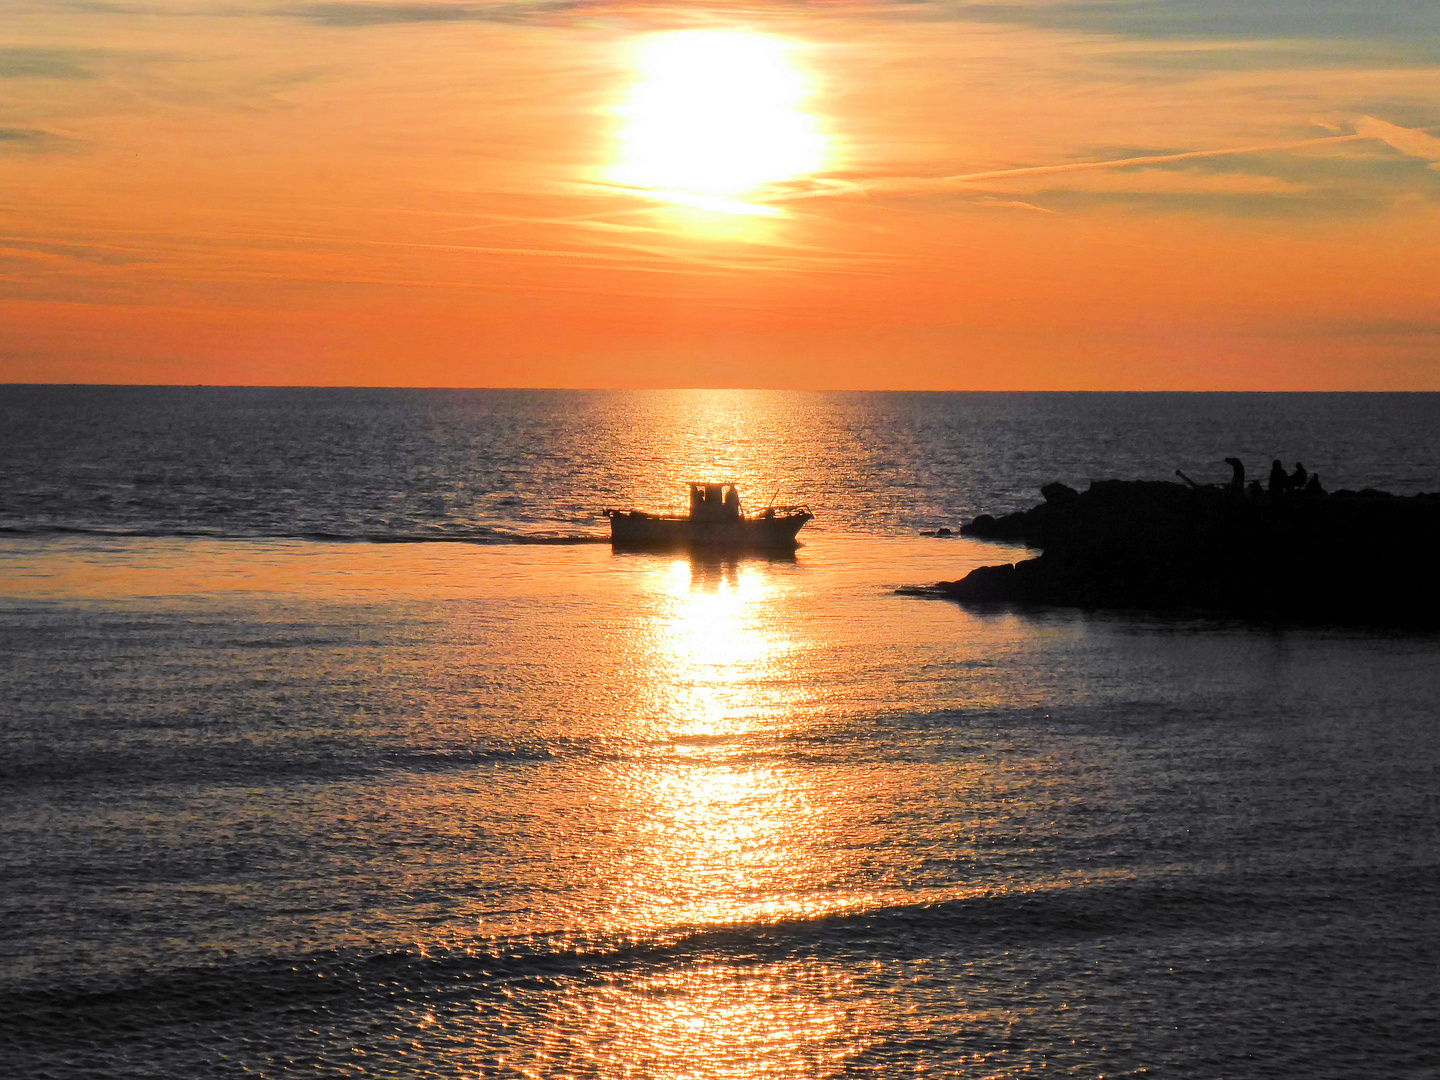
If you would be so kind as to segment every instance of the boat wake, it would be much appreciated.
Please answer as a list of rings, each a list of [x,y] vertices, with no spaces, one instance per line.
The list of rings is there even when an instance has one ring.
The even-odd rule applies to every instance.
[[[577,545],[610,543],[609,537],[590,533],[513,532],[486,528],[415,531],[347,530],[234,530],[195,528],[147,527],[126,528],[60,524],[27,524],[23,525],[0,525],[0,536],[48,537],[53,536],[85,536],[103,538],[192,539],[227,540],[296,540],[327,543],[409,544],[448,543],[480,545]]]

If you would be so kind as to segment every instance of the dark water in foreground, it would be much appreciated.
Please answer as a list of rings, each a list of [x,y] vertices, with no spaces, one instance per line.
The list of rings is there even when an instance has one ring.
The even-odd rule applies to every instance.
[[[1333,485],[1440,490],[1437,396],[664,395],[0,389],[0,702],[0,1075],[11,1076],[875,1076],[1433,1077],[1440,1054],[1440,638],[1046,612],[970,611],[891,592],[1010,557],[1006,548],[914,535],[963,514],[1027,504],[1036,483],[1113,475],[1228,475],[1218,459],[1238,450],[1258,473],[1273,453],[1301,459]],[[598,504],[665,501],[678,480],[725,474],[761,501],[778,484],[820,513],[793,561],[614,554],[606,545],[508,542],[599,534]],[[481,543],[341,543],[315,537],[461,538]]]

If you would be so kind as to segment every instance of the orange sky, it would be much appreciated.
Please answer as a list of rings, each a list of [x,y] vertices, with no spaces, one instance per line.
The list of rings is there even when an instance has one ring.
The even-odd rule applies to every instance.
[[[0,1],[0,381],[495,386],[724,386],[959,389],[1440,389],[1440,25],[1431,0],[1392,0],[1383,17],[1350,0],[1203,0],[809,3],[389,2],[64,4]]]

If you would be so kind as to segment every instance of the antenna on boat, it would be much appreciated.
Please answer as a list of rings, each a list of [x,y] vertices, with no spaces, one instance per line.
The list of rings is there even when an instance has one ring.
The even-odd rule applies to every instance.
[[[777,486],[772,496],[767,505],[767,509],[771,509],[775,507],[778,496],[779,490],[781,490],[781,486]]]

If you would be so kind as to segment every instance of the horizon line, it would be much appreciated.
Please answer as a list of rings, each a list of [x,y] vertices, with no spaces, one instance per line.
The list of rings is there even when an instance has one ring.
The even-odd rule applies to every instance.
[[[716,392],[904,394],[1313,394],[1440,394],[1440,388],[1383,389],[1349,388],[1308,389],[1170,388],[1015,388],[1010,389],[893,387],[889,388],[718,386],[526,386],[357,384],[277,383],[13,382],[0,382],[0,389],[84,388],[115,389],[358,390],[544,392],[597,393]]]

